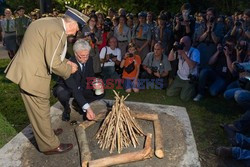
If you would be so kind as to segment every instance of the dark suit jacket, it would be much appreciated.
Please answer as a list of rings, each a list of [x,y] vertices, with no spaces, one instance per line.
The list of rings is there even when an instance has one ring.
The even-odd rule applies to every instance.
[[[64,79],[60,77],[57,82],[57,84],[66,88],[72,93],[72,95],[77,102],[80,107],[81,107],[87,103],[87,101],[84,97],[82,92],[84,91],[88,91],[86,90],[87,86],[87,77],[94,77],[93,65],[93,61],[91,57],[89,57],[89,58],[85,65],[85,69],[82,73],[81,68],[75,57],[71,57],[70,60],[78,65],[78,70],[73,74],[71,74],[69,78],[65,80]]]

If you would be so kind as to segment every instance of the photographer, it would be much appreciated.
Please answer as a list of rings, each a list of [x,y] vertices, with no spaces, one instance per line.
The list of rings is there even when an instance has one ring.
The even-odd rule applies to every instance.
[[[102,39],[102,43],[99,45],[98,46],[99,51],[101,51],[101,49],[107,45],[107,39],[109,39],[112,35],[113,37],[113,32],[111,32],[111,29],[113,25],[111,20],[109,18],[105,18],[104,20],[102,34],[101,32]]]
[[[118,79],[119,77],[119,76],[115,70],[115,65],[120,65],[121,59],[121,51],[117,46],[117,40],[114,36],[108,39],[108,46],[102,48],[102,49],[99,56],[100,58],[102,68],[102,72],[103,80],[106,82],[107,79]]]
[[[164,54],[164,50],[161,42],[157,42],[154,46],[154,52],[152,52],[148,53],[142,64],[145,71],[141,74],[141,78],[146,79],[162,79],[163,81],[163,89],[167,88],[167,77],[169,73],[170,70],[171,72],[171,66],[168,60],[166,55]]]
[[[167,91],[167,96],[176,96],[180,95],[181,100],[186,101],[187,101],[192,98],[195,94],[195,84],[192,82],[190,82],[190,76],[194,77],[198,75],[198,65],[200,61],[200,55],[199,51],[195,48],[191,47],[191,38],[188,36],[183,36],[185,37],[181,38],[180,43],[176,42],[175,43],[172,50],[170,52],[168,59],[169,61],[173,61],[177,58],[179,58],[177,75]]]
[[[231,84],[230,85],[224,93],[224,95],[225,99],[229,99],[227,100],[233,99],[244,109],[249,109],[250,107],[250,52],[248,49],[248,62],[240,63],[236,63],[238,62],[233,63],[233,69],[237,72],[238,72],[240,77],[237,82],[235,82]]]
[[[204,97],[205,93],[205,89],[208,84],[209,91],[212,97],[217,95],[224,90],[229,83],[232,82],[233,78],[233,73],[232,62],[236,60],[235,42],[235,39],[232,37],[227,37],[225,45],[218,44],[217,46],[217,50],[214,55],[210,58],[209,62],[210,68],[208,68],[201,70],[199,78],[198,87],[198,92],[197,96],[192,100],[197,101],[199,101]]]
[[[202,23],[196,31],[195,31],[194,35],[193,40],[196,44],[198,43],[197,49],[199,50],[201,55],[202,55],[200,62],[200,67],[203,68],[207,68],[208,66],[208,62],[211,57],[216,51],[217,50],[216,47],[218,43],[218,42],[222,41],[222,40],[224,36],[224,29],[225,25],[222,23],[217,23],[216,20],[216,12],[214,8],[208,8],[206,12],[206,22]]]
[[[236,37],[236,38],[240,40],[243,39],[249,39],[250,37],[250,9],[246,9],[245,11],[242,19],[236,18],[234,21],[234,26],[231,32],[231,35]]]
[[[81,33],[76,37],[80,38],[84,38],[83,39],[88,41],[91,47],[90,54],[93,60],[93,63],[94,73],[97,74],[101,72],[101,68],[100,63],[98,45],[102,43],[101,36],[101,31],[97,29],[96,25],[97,21],[97,17],[95,14],[91,14],[89,17],[89,20],[88,20],[86,25],[82,28]]]
[[[181,13],[176,15],[174,21],[174,39],[175,41],[179,41],[183,36],[189,36],[191,38],[193,35],[195,27],[195,19],[190,15],[191,9],[191,5],[188,3],[186,3],[182,5],[181,9]]]
[[[139,92],[138,85],[138,78],[140,70],[141,61],[140,56],[135,54],[136,52],[136,46],[134,43],[130,43],[128,46],[128,51],[121,62],[120,67],[122,68],[124,67],[122,75],[122,77],[125,81],[124,82],[124,88],[128,94],[129,93],[133,90],[135,93]]]

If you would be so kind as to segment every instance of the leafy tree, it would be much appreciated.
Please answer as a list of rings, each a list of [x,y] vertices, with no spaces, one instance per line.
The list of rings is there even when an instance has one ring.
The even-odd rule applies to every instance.
[[[96,0],[51,0],[52,4],[52,7],[57,9],[61,11],[65,11],[65,4],[80,10],[85,9],[86,5],[90,5],[93,10],[106,12],[110,6],[111,7],[117,10],[120,8],[125,8],[129,12],[136,13],[142,11],[152,11],[158,14],[162,10],[170,11],[174,13],[179,12],[182,4],[187,2],[191,3],[194,11],[198,11],[207,9],[209,7],[214,7],[221,12],[226,13],[231,13],[237,10],[243,11],[245,8],[250,6],[249,0],[161,0],[157,1],[147,0],[102,0],[104,1]],[[9,5],[13,10],[17,8],[17,6],[22,5],[26,7],[27,11],[31,11],[35,8],[39,8],[39,4],[40,0],[6,0],[7,5]]]

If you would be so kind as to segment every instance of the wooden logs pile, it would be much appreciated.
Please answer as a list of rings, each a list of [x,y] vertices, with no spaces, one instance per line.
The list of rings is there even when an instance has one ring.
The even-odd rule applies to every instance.
[[[121,97],[114,91],[115,95],[116,95],[114,104],[112,107],[112,109],[106,117],[96,135],[96,139],[97,139],[101,149],[110,149],[110,153],[112,153],[115,148],[117,147],[118,153],[122,153],[121,152],[124,147],[128,147],[131,143],[135,148],[139,143],[137,137],[137,135],[143,136],[144,134],[142,130],[137,123],[134,117],[131,116],[130,110],[124,103],[124,102],[129,95],[125,96],[127,97],[121,96]]]

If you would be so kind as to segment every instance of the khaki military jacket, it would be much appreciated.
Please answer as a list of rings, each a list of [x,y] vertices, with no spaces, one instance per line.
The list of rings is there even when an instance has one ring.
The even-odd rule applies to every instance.
[[[66,38],[65,30],[63,26],[63,22],[61,18],[43,18],[45,19],[40,19],[31,23],[26,32],[21,45],[17,53],[8,66],[5,71],[7,74],[5,76],[13,82],[19,85],[21,89],[35,96],[46,98],[50,98],[50,88],[51,74],[54,73],[66,79],[70,76],[71,72],[71,66],[66,64],[67,60],[61,60],[61,55],[64,49]]]

